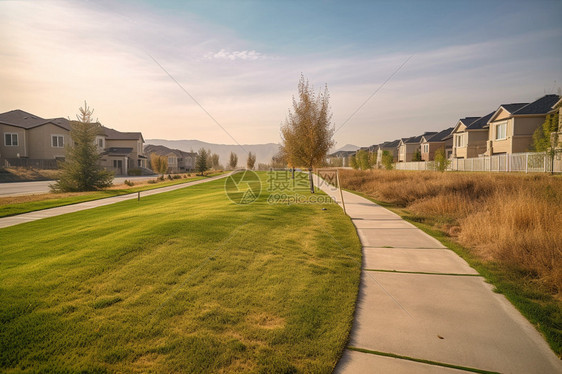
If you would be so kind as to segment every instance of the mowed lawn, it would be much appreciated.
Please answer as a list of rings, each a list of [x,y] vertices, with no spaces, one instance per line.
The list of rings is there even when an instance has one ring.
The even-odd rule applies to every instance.
[[[0,230],[0,372],[180,372],[184,373],[229,372],[285,373],[298,372],[331,372],[344,348],[351,326],[359,282],[361,258],[360,244],[351,222],[336,205],[301,204],[297,205],[270,205],[265,194],[250,205],[234,205],[224,194],[223,179],[167,193],[34,222]]]

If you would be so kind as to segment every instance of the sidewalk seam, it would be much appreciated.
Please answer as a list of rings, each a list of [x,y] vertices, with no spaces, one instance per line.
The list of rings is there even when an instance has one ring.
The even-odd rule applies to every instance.
[[[423,359],[400,355],[392,353],[378,351],[351,346],[348,346],[347,349],[358,352],[393,358],[415,362],[425,364],[461,370],[469,372],[484,374],[502,374],[498,372],[490,371],[474,368],[451,364],[443,363],[441,362]]]
[[[363,268],[364,271],[379,272],[391,273],[404,274],[408,274],[431,275],[454,276],[478,277],[482,277],[482,275],[478,274],[474,274],[452,273],[441,273],[433,272],[411,271],[390,270],[384,269],[375,269]]]

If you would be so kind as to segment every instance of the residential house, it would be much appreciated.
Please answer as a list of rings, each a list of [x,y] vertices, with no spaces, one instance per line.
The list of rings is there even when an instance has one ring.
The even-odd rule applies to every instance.
[[[38,165],[42,167],[57,168],[56,160],[65,160],[65,146],[71,144],[70,133],[72,122],[63,118],[45,119],[21,110],[15,110],[0,114],[0,130],[3,140],[0,144],[0,160],[16,166],[23,166]],[[146,167],[146,159],[143,153],[143,146],[144,140],[140,132],[130,133],[124,133],[102,126],[102,132],[97,136],[95,141],[102,156],[101,165],[117,174],[127,174],[129,169]]]
[[[435,152],[442,147],[445,151],[445,154],[448,159],[451,156],[453,139],[451,134],[454,127],[450,127],[437,133],[433,135],[423,135],[420,141],[421,157],[423,161],[434,161]]]
[[[400,143],[400,139],[396,139],[398,140],[390,141],[386,141],[376,146],[377,159],[376,163],[377,167],[382,167],[382,156],[384,151],[388,151],[392,156],[393,158],[393,162],[397,162],[398,158],[398,147]]]
[[[436,134],[436,132],[426,132],[421,135],[408,138],[402,138],[399,143],[398,150],[398,162],[406,162],[413,161],[414,155],[416,152],[420,150],[420,143],[423,136],[430,136]]]
[[[63,118],[45,119],[20,110],[15,110],[0,114],[0,131],[3,140],[0,144],[0,158],[5,160],[10,159],[23,159],[50,160],[63,159],[65,155],[65,146],[70,140],[69,132],[70,128],[69,122]],[[56,161],[52,164],[56,165]]]
[[[168,161],[168,172],[173,173],[178,173],[191,171],[195,169],[195,165],[197,153],[191,152],[187,152],[176,149],[171,149],[167,147],[159,145],[146,145],[145,148],[145,152],[149,157],[153,153],[157,155],[167,157]]]
[[[485,127],[488,121],[494,113],[494,111],[485,116],[479,118],[477,117],[467,117],[459,120],[454,128],[452,133],[453,139],[452,158],[473,158],[485,153],[488,136],[488,129]]]
[[[347,167],[349,166],[349,158],[350,156],[355,154],[357,152],[355,151],[345,151],[341,150],[339,151],[338,151],[328,155],[328,164],[333,165]]]
[[[144,139],[141,132],[122,132],[102,126],[102,132],[96,137],[96,143],[102,154],[101,165],[106,169],[114,171],[116,175],[127,175],[131,169],[140,169],[147,168],[147,160],[143,150],[144,143]]]
[[[486,155],[508,153],[519,153],[529,151],[532,147],[532,136],[534,132],[545,120],[547,114],[551,111],[553,106],[560,100],[560,96],[553,94],[548,94],[530,103],[523,105],[519,104],[505,105],[501,105],[492,116],[487,124],[489,130]]]

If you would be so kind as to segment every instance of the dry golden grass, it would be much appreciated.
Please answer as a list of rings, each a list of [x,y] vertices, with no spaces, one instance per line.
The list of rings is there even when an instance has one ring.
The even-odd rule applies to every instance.
[[[395,204],[406,209],[417,216],[429,219],[441,229],[447,232],[481,259],[496,262],[522,272],[558,298],[562,300],[562,178],[548,175],[503,174],[491,173],[452,173],[393,171],[346,171],[341,172],[342,187],[365,193],[378,200]]]

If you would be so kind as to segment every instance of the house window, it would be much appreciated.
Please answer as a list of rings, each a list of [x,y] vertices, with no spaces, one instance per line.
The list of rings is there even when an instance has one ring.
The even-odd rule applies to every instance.
[[[98,138],[97,141],[97,146],[100,148],[104,148],[104,142],[103,138]]]
[[[168,162],[170,165],[174,165],[178,162],[176,162],[177,158],[175,157],[168,157]]]
[[[428,153],[429,151],[429,144],[424,144],[423,147],[423,151],[424,153]]]
[[[18,134],[16,133],[5,133],[5,146],[18,146]]]
[[[466,146],[465,135],[466,134],[458,134],[460,135],[456,135],[456,147],[464,147]]]
[[[51,143],[53,148],[63,148],[64,146],[64,136],[60,135],[52,135],[51,137],[52,141]]]
[[[495,139],[497,140],[501,140],[506,139],[506,136],[507,122],[501,122],[496,125],[496,135]]]

